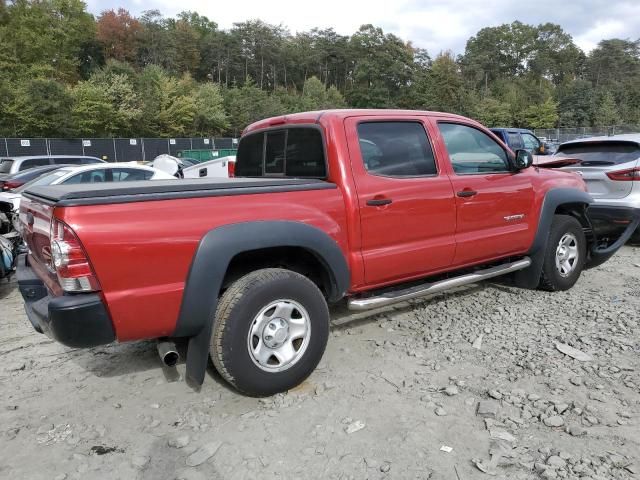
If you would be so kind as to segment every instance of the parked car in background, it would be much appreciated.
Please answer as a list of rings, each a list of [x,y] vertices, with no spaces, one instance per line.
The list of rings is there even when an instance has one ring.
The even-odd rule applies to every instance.
[[[531,130],[516,128],[491,128],[490,130],[508,146],[514,151],[518,149],[524,149],[528,151],[533,155],[550,155],[552,148],[548,144],[541,141]]]
[[[605,208],[609,207],[617,212],[628,211],[628,215],[619,215],[612,224],[609,220],[605,222],[600,217],[592,220],[600,225],[604,222],[613,236],[617,234],[631,221],[633,211],[640,211],[640,133],[600,137],[594,137],[566,142],[561,144],[554,156],[546,158],[540,166],[557,167],[563,170],[577,173],[582,177],[596,205]],[[635,243],[640,242],[640,228],[630,239]]]
[[[40,167],[36,167],[16,173],[7,175],[0,180],[0,191],[8,191],[19,187],[28,182],[62,167],[72,165],[47,165]]]
[[[73,185],[89,183],[102,183],[127,182],[145,180],[174,180],[172,176],[161,171],[145,166],[141,166],[135,163],[102,163],[78,166],[59,166],[54,170],[38,177],[14,189],[0,193],[0,278],[7,275],[12,269],[12,264],[18,252],[20,240],[18,214],[23,192],[29,188],[37,186],[64,185]]]
[[[183,169],[183,178],[226,178],[233,177],[235,168],[236,156],[227,156],[216,159],[203,162]]]
[[[40,156],[26,156],[0,157],[0,181],[4,176],[33,168],[49,165],[83,165],[107,162],[96,157],[86,156],[64,155],[42,155]]]

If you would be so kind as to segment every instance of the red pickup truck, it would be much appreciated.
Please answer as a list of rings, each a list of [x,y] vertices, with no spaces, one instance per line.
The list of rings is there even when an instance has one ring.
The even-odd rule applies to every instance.
[[[220,374],[240,391],[253,395],[268,395],[296,386],[311,373],[323,355],[329,332],[328,304],[345,298],[353,311],[375,308],[512,272],[516,286],[564,291],[575,284],[583,268],[604,262],[623,244],[640,220],[617,211],[592,211],[583,181],[575,174],[535,168],[527,151],[512,152],[481,124],[463,117],[442,113],[384,110],[340,110],[294,114],[260,121],[247,128],[240,142],[234,180],[201,179],[31,188],[21,204],[22,233],[30,252],[19,259],[18,282],[33,327],[74,348],[118,342],[157,338],[167,364],[177,361],[171,339],[188,338],[186,378],[197,386],[203,383],[209,355]],[[598,237],[589,218],[595,214],[625,222],[629,226],[618,239]]]

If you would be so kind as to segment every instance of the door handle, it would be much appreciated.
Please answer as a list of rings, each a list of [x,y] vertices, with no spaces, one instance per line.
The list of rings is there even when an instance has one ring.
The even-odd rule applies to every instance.
[[[458,192],[457,191],[457,196],[459,197],[466,198],[474,196],[479,192],[473,190],[467,189],[466,189]]]
[[[392,199],[388,198],[375,198],[373,199],[367,200],[366,204],[369,206],[382,206],[387,205],[392,203]]]

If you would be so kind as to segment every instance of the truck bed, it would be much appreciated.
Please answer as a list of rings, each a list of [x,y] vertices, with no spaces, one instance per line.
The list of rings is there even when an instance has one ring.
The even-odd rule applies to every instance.
[[[203,197],[227,196],[296,191],[330,189],[337,188],[335,184],[316,179],[268,178],[246,178],[218,179],[202,178],[204,179],[164,180],[84,184],[47,186],[39,186],[28,189],[24,194],[49,205],[66,206],[94,205]]]

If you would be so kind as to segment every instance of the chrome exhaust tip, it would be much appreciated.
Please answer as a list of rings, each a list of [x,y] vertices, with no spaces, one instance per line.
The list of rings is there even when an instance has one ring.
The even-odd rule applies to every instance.
[[[159,340],[157,343],[157,347],[158,353],[162,361],[166,366],[171,367],[175,367],[179,360],[180,356],[176,348],[175,343],[169,340]]]

